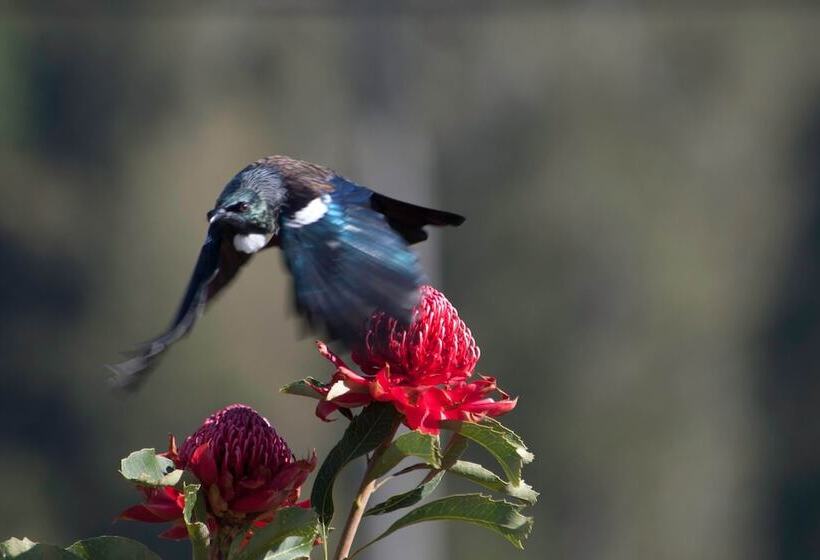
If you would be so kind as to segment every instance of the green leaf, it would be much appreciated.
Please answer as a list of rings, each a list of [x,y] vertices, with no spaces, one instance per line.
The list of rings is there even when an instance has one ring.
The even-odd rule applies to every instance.
[[[413,431],[403,434],[394,440],[372,467],[370,474],[371,479],[376,479],[387,473],[405,458],[412,456],[420,458],[427,464],[436,469],[441,468],[441,454],[438,437],[418,432]]]
[[[185,484],[183,488],[185,503],[183,510],[183,517],[192,546],[194,560],[206,560],[208,557],[208,548],[210,537],[209,531],[207,525],[203,522],[207,515],[204,500],[199,499],[200,484]]]
[[[84,560],[103,560],[116,559],[139,560],[160,560],[159,556],[137,541],[117,536],[102,536],[76,542],[66,549]]]
[[[321,386],[324,384],[313,378],[307,378],[305,379],[293,382],[280,388],[280,393],[302,396],[317,399],[321,399],[324,397],[314,389],[311,385]]]
[[[518,485],[514,485],[505,481],[493,472],[479,464],[460,460],[454,463],[448,470],[448,471],[478,484],[486,488],[494,491],[503,493],[526,502],[533,505],[537,500],[539,493],[533,490],[532,487],[523,481]]]
[[[260,529],[254,530],[254,535],[242,550],[238,550],[238,545],[236,541],[232,544],[229,556],[232,560],[253,560],[274,558],[278,560],[288,560],[305,556],[304,550],[309,554],[318,533],[317,518],[314,510],[297,507],[290,507],[278,511],[273,521]],[[243,535],[236,538],[241,543]]]
[[[534,455],[528,450],[526,445],[520,436],[497,420],[493,418],[487,417],[481,421],[481,424],[491,427],[495,430],[503,433],[509,439],[516,444],[522,457],[524,463],[528,464],[533,461]]]
[[[379,515],[414,505],[431,494],[438,486],[446,471],[440,471],[434,475],[431,479],[406,492],[391,497],[387,500],[374,506],[366,511],[364,515]]]
[[[175,465],[170,459],[156,454],[155,449],[144,449],[133,452],[121,461],[120,473],[127,479],[136,483],[149,486],[173,486],[177,484],[183,474],[182,470],[175,469]]]
[[[445,421],[440,424],[445,429],[451,430],[477,443],[489,451],[498,462],[513,485],[521,484],[521,473],[523,464],[533,461],[533,454],[529,452],[519,437],[496,421],[485,421],[481,423],[474,423],[455,421]]]
[[[26,539],[10,539],[0,544],[0,558],[4,559],[33,560],[110,560],[114,559],[133,560],[160,560],[159,556],[137,541],[117,536],[102,536],[76,542],[65,549],[58,546],[46,544],[38,544]]]
[[[80,560],[80,557],[65,549],[54,545],[38,543],[32,545],[31,547],[18,553],[6,555],[6,553],[2,548],[0,550],[3,554],[0,558],[13,558],[17,560]]]
[[[442,460],[442,468],[446,470],[456,462],[467,449],[469,441],[458,433],[453,433],[446,446]]]
[[[395,522],[382,534],[353,553],[350,558],[354,557],[366,548],[402,528],[422,522],[429,521],[461,521],[481,526],[500,534],[517,548],[522,549],[532,527],[533,519],[522,514],[519,506],[478,494],[466,494],[446,497],[423,505],[405,515]]]
[[[285,538],[276,548],[271,550],[264,556],[263,560],[291,560],[309,558],[311,552],[314,546],[315,535],[308,539],[303,537],[295,536]]]
[[[311,495],[311,502],[319,517],[319,520],[325,530],[333,517],[334,507],[332,495],[334,482],[339,472],[351,461],[373,450],[392,434],[398,420],[398,414],[390,404],[374,403],[368,406],[349,424],[342,437],[326,457],[316,476]]]
[[[0,543],[0,558],[13,558],[27,551],[37,544],[27,538],[19,539],[14,537]]]

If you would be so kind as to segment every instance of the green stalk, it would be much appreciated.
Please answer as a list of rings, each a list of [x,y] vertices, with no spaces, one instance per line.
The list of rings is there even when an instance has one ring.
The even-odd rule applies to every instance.
[[[369,460],[358,491],[352,503],[336,553],[335,560],[346,560],[352,547],[356,534],[370,497],[376,488],[376,479],[372,479],[371,474],[373,467],[381,456],[390,445],[401,422],[401,418],[397,418],[392,429],[387,437],[374,451]]]

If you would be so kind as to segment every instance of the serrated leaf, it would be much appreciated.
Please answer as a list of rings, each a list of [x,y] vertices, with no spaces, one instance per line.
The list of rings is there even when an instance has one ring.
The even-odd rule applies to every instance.
[[[503,493],[526,502],[533,505],[537,500],[539,493],[533,490],[532,487],[523,481],[518,485],[513,485],[505,481],[493,472],[479,464],[471,462],[458,460],[448,470],[448,471],[478,484],[486,488],[494,491]]]
[[[454,495],[430,502],[415,509],[394,522],[385,532],[352,554],[350,559],[366,548],[402,528],[426,521],[461,521],[481,526],[499,534],[519,549],[523,549],[524,542],[531,531],[533,519],[522,514],[519,506],[478,494],[467,494],[463,495]]]
[[[312,378],[307,378],[305,379],[293,382],[280,388],[281,393],[307,397],[317,399],[323,399],[323,396],[314,389],[311,385],[321,386],[322,383]]]
[[[232,546],[233,553],[228,556],[233,560],[255,560],[273,558],[277,560],[288,560],[300,557],[301,553],[309,543],[307,550],[308,554],[318,533],[317,517],[313,510],[297,507],[290,507],[278,511],[273,521],[264,527],[254,530],[254,535],[243,549],[238,551]]]
[[[206,519],[206,509],[204,501],[199,499],[200,484],[185,484],[183,488],[185,503],[183,510],[183,519],[187,529],[190,542],[191,542],[194,560],[206,560],[208,557],[208,548],[210,536],[207,525],[202,521]]]
[[[481,421],[482,425],[490,426],[495,430],[502,433],[519,447],[517,451],[520,455],[524,464],[530,464],[534,459],[534,454],[529,451],[522,438],[516,433],[494,418],[487,417]]]
[[[320,523],[326,528],[333,517],[334,507],[332,495],[334,482],[339,472],[351,461],[373,450],[393,433],[399,415],[391,405],[380,403],[373,403],[368,406],[349,424],[342,437],[326,457],[316,476],[311,495],[311,502],[318,515]]]
[[[496,459],[510,481],[514,485],[520,484],[523,464],[530,462],[533,457],[518,436],[496,422],[489,422],[475,423],[455,421],[443,421],[440,426],[453,431],[484,447]]]
[[[20,554],[30,549],[36,545],[36,543],[24,537],[23,539],[11,538],[1,543],[0,544],[0,558],[13,558]]]
[[[378,504],[367,510],[364,515],[379,515],[383,514],[414,505],[431,494],[438,486],[446,471],[440,471],[433,476],[429,481],[425,482],[406,492],[391,497],[385,501]]]
[[[381,456],[371,470],[370,475],[373,480],[387,473],[404,459],[411,456],[417,457],[432,467],[437,469],[441,467],[441,454],[438,436],[412,431],[397,437]]]
[[[160,560],[160,557],[141,543],[134,540],[116,536],[101,536],[76,542],[66,549],[84,560],[100,560],[117,559],[140,560]]]
[[[16,560],[80,560],[80,557],[65,549],[54,545],[40,543],[36,543],[32,547],[13,555],[4,556],[1,558],[13,558]]]
[[[147,486],[172,486],[177,484],[183,474],[182,470],[175,469],[175,465],[170,459],[156,454],[155,450],[150,448],[133,452],[121,461],[120,473],[128,480]]]

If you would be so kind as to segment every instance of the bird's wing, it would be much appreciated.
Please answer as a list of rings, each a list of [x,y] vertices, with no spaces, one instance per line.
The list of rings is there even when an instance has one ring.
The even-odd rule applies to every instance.
[[[335,190],[321,194],[298,210],[284,212],[280,218],[280,243],[287,265],[293,276],[296,307],[312,326],[324,328],[331,337],[340,339],[350,347],[360,339],[365,322],[377,308],[404,322],[409,322],[419,297],[419,287],[425,280],[417,258],[400,235],[391,228],[385,217],[370,206],[371,191],[338,178],[332,182]]]
[[[373,191],[370,201],[371,207],[375,210],[385,215],[390,226],[395,230],[410,244],[418,243],[427,239],[428,235],[424,229],[426,225],[441,226],[459,226],[466,220],[463,216],[450,212],[423,207],[388,197]]]
[[[165,350],[190,332],[208,302],[216,296],[219,291],[231,281],[250,256],[235,250],[230,239],[226,239],[217,225],[212,225],[209,229],[184,296],[177,313],[171,325],[164,333],[142,345],[129,360],[107,366],[114,372],[113,385],[120,388],[135,388],[154,367]]]

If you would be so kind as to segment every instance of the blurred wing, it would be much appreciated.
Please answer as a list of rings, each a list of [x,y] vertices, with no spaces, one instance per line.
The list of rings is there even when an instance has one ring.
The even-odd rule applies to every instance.
[[[410,245],[426,240],[428,236],[423,227],[430,225],[437,226],[459,226],[466,220],[463,216],[450,212],[423,207],[388,197],[379,193],[373,192],[370,200],[371,208],[385,215],[390,226],[400,234]]]
[[[113,385],[122,388],[135,388],[157,364],[161,356],[169,347],[189,333],[211,299],[232,280],[240,268],[249,259],[249,255],[235,251],[229,238],[225,240],[217,226],[212,226],[209,230],[179,309],[170,327],[159,336],[145,343],[130,359],[108,366],[115,374]]]
[[[419,296],[418,288],[425,280],[416,256],[408,247],[404,239],[389,226],[385,217],[371,208],[369,202],[371,191],[337,179],[334,183],[336,190],[314,199],[297,212],[285,213],[281,218],[280,241],[287,265],[293,276],[296,307],[305,316],[311,326],[324,328],[331,337],[340,339],[349,346],[359,339],[366,321],[376,309],[382,310],[404,322],[409,322]]]

